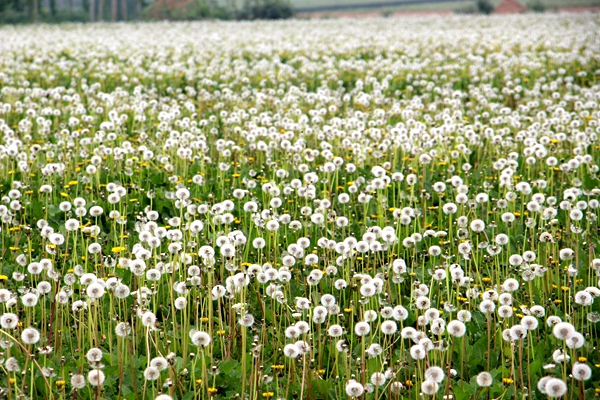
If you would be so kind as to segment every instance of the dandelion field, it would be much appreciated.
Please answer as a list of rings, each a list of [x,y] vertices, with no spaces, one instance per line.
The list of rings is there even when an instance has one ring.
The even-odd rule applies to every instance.
[[[167,23],[0,27],[0,221],[0,399],[384,399],[497,399],[594,398],[600,392],[599,307],[600,284],[598,167],[600,122],[600,28],[594,15],[526,15],[506,17],[466,17],[229,23]]]

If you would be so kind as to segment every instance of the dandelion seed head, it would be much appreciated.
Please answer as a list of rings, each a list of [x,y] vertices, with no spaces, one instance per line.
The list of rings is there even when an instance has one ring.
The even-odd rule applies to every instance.
[[[102,386],[105,380],[105,375],[101,370],[97,369],[94,369],[88,372],[88,374],[87,379],[91,386]]]

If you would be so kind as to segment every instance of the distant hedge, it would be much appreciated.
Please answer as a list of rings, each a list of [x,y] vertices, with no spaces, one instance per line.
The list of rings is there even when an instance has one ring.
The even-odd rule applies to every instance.
[[[247,0],[243,9],[239,14],[238,19],[284,19],[291,18],[294,14],[294,10],[288,1],[284,0]]]
[[[95,19],[112,20],[111,16],[116,15],[115,21],[133,19],[185,21],[204,19],[217,19],[228,20],[285,19],[294,17],[295,11],[288,0],[246,0],[243,6],[239,9],[228,8],[216,5],[216,1],[204,0],[158,0],[149,5],[145,5],[147,0],[118,0],[117,5],[120,11],[115,15],[110,8],[112,4],[109,0],[105,0],[103,11]],[[0,24],[23,24],[35,22],[51,23],[70,22],[86,22],[90,21],[89,0],[83,0],[83,7],[70,10],[55,7],[48,10],[42,7],[43,1],[39,0],[35,3],[30,0],[0,0]],[[34,4],[37,4],[38,12],[34,12]],[[126,9],[132,12],[128,13]],[[50,4],[54,4],[54,0]]]

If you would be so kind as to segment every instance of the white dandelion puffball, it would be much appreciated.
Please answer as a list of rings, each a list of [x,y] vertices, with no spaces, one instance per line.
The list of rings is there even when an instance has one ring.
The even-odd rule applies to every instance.
[[[567,387],[566,383],[562,380],[557,378],[550,378],[545,382],[544,389],[546,395],[551,398],[559,398],[563,396],[567,391]]]
[[[105,379],[105,374],[99,369],[94,369],[90,371],[89,370],[88,376],[87,378],[89,383],[93,386],[100,386],[104,383]]]
[[[358,382],[355,381],[355,380],[351,380],[347,383],[346,388],[346,392],[349,397],[353,398],[357,398],[363,395],[364,391],[365,391],[363,385]]]
[[[479,373],[476,378],[477,385],[481,387],[488,387],[492,385],[493,381],[492,375],[488,372],[483,372]]]

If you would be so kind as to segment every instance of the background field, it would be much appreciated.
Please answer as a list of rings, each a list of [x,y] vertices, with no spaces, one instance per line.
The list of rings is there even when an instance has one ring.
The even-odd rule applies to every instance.
[[[290,4],[299,12],[312,11],[316,12],[327,11],[362,11],[369,12],[381,10],[398,11],[453,11],[476,5],[476,0],[290,0]],[[589,7],[600,6],[600,0],[539,0],[548,9],[567,7]],[[246,0],[213,0],[214,4],[229,8],[233,5],[241,8]],[[68,0],[56,0],[56,4],[59,9],[68,8]],[[76,9],[82,7],[82,0],[71,0],[73,5]],[[50,0],[42,0],[41,5],[46,8],[50,8]],[[535,0],[518,0],[522,4],[526,5]],[[495,7],[503,0],[490,0]],[[152,4],[156,0],[145,0],[145,4]],[[135,1],[131,0],[130,8],[135,8]]]
[[[421,11],[444,10],[453,10],[475,4],[477,0],[447,0],[443,1],[437,0],[361,0],[290,0],[290,2],[297,11],[302,12],[306,10],[321,9],[358,10],[357,9],[367,10],[386,9],[402,11]],[[600,6],[600,0],[541,0],[541,3],[549,9],[567,7],[579,7]],[[231,4],[231,0],[219,0],[219,3],[224,5]],[[533,0],[520,0],[520,3],[526,5]],[[495,5],[499,4],[502,0],[490,0]],[[241,7],[243,0],[236,0]]]
[[[384,1],[378,0],[345,0],[341,1],[337,0],[292,0],[291,2],[297,10],[330,6],[334,6],[346,9],[351,9],[359,5],[384,3]],[[388,2],[391,4],[386,8],[396,9],[400,10],[405,8],[426,10],[437,9],[451,10],[464,5],[473,4],[477,1],[447,1],[443,2],[435,0],[424,0],[418,2],[421,4],[413,4],[401,5],[402,1]],[[600,0],[543,0],[541,1],[547,8],[562,7],[591,6],[600,6]],[[491,1],[495,6],[503,0],[493,0]],[[521,1],[521,4],[527,5],[528,1]]]
[[[395,13],[416,12],[477,13],[477,0],[0,0],[0,24],[7,24],[40,22],[51,23],[72,21],[77,22],[86,22],[91,20],[115,21],[147,19],[161,20],[243,19],[273,19],[288,18],[295,13],[298,18],[330,18],[343,17],[388,16]],[[549,12],[560,11],[565,8],[579,8],[584,11],[587,6],[600,10],[600,0],[516,0],[532,9],[544,9]],[[492,7],[496,7],[502,0],[488,0]],[[90,14],[90,3],[94,11]]]

